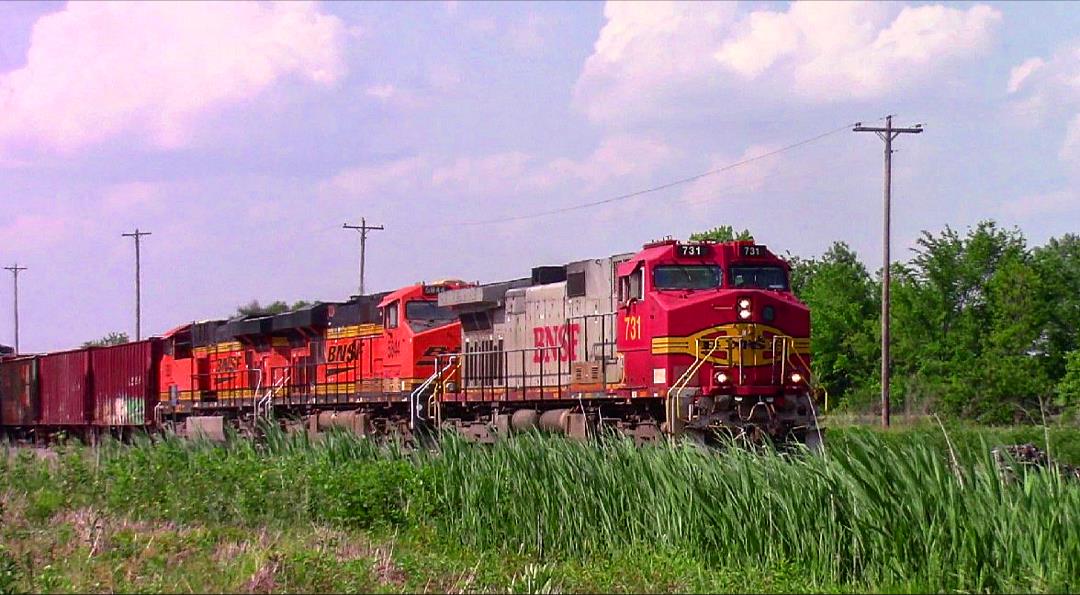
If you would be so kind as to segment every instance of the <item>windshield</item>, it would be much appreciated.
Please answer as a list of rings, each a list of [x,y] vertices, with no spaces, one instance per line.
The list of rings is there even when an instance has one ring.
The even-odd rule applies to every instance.
[[[701,265],[666,265],[655,267],[653,272],[655,289],[709,289],[719,287],[721,283],[721,271],[719,266]]]
[[[406,305],[406,318],[411,321],[413,320],[424,321],[449,321],[457,319],[457,314],[448,308],[442,308],[434,301],[409,301]]]
[[[783,268],[774,266],[732,266],[729,273],[732,286],[738,288],[752,288],[782,290],[788,290],[786,273]]]

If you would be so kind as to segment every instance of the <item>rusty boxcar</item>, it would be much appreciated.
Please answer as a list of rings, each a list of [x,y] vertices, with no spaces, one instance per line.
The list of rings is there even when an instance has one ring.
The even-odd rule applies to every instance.
[[[154,338],[148,340],[92,349],[90,353],[92,376],[92,421],[95,426],[142,426],[151,423],[158,387],[158,368],[161,357],[161,340]]]
[[[11,426],[30,425],[36,423],[40,415],[40,405],[37,388],[38,362],[34,356],[0,361],[0,425]]]
[[[84,426],[90,421],[89,404],[91,394],[90,353],[86,349],[42,355],[38,361],[38,387],[41,406],[41,424],[45,426]]]

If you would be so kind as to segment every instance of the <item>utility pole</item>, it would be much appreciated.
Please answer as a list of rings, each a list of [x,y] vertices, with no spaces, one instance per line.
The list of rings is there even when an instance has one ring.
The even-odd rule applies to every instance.
[[[136,341],[141,340],[141,287],[140,238],[143,236],[148,236],[153,234],[150,232],[141,232],[137,227],[133,233],[122,233],[122,237],[130,237],[134,238],[136,259],[135,280],[136,304]]]
[[[889,346],[890,342],[890,221],[891,199],[891,165],[892,141],[902,133],[917,134],[923,131],[921,124],[906,128],[894,128],[892,124],[893,115],[888,115],[886,119],[886,127],[868,127],[856,122],[853,132],[875,132],[884,142],[884,200],[882,292],[881,317],[881,421],[884,427],[890,426],[890,372],[889,368],[890,358]]]
[[[19,344],[19,319],[18,296],[18,278],[19,272],[29,270],[25,267],[21,267],[16,263],[12,266],[3,268],[13,273],[14,287],[14,323],[15,343],[14,347],[16,356],[20,353]]]
[[[360,277],[359,286],[359,295],[364,295],[365,259],[366,240],[368,231],[385,229],[382,225],[367,226],[365,218],[362,218],[359,226],[355,225],[351,225],[347,223],[343,224],[343,229],[351,229],[359,231],[360,235],[360,256],[359,273]]]

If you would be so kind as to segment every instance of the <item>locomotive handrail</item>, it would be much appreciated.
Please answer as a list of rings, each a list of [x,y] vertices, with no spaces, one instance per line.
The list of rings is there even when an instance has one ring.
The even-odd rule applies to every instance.
[[[439,368],[438,363],[438,357],[436,357],[435,371],[419,386],[412,391],[409,398],[410,415],[409,424],[410,430],[415,430],[416,420],[423,418],[420,413],[419,400],[420,396],[448,370],[453,364],[456,359],[454,355],[450,355],[446,366]]]
[[[429,419],[433,417],[435,421],[435,426],[439,428],[442,424],[440,394],[444,393],[447,380],[442,379],[436,382],[435,388],[428,400],[428,415]],[[453,358],[447,363],[447,368],[450,368],[450,377],[461,365],[461,360],[458,358]],[[436,359],[436,367],[438,367],[438,356]]]
[[[274,393],[277,389],[284,386],[290,376],[289,374],[285,374],[267,390],[264,396],[256,402],[255,406],[254,417],[258,419],[260,409],[265,409],[266,416],[268,417],[272,407],[272,401]]]
[[[711,340],[712,346],[708,353],[703,358],[701,355],[701,339],[697,339],[695,353],[697,354],[695,361],[680,377],[671,387],[668,391],[665,401],[665,411],[667,418],[667,429],[669,434],[674,435],[675,431],[674,422],[677,416],[678,404],[676,400],[683,389],[688,385],[691,378],[699,371],[701,367],[713,354],[718,349],[720,342],[718,339]]]
[[[555,359],[556,368],[554,374],[556,382],[551,388],[555,389],[560,398],[564,387],[562,383],[563,373],[561,354],[566,349],[561,345],[532,347],[504,350],[495,349],[457,352],[453,354],[442,354],[441,357],[457,356],[461,358],[462,364],[468,371],[468,361],[471,356],[502,355],[501,364],[498,376],[476,378],[477,385],[482,395],[486,386],[490,386],[493,392],[497,389],[502,388],[505,395],[509,396],[511,376],[508,372],[510,361],[510,355],[521,354],[521,373],[513,376],[522,380],[520,388],[523,396],[528,388],[539,388],[542,393],[545,387],[543,379],[552,377],[552,372],[545,373],[545,358],[541,358],[539,364],[539,372],[535,374],[530,374],[526,372],[527,366],[525,356],[530,353],[555,351],[560,353]],[[538,384],[534,387],[529,387],[528,379],[538,379]],[[462,388],[467,389],[469,379],[467,375],[462,381]],[[495,379],[501,380],[501,384],[496,386]]]
[[[252,395],[252,403],[254,416],[258,417],[259,402],[258,401],[263,375],[261,367],[255,370],[257,377],[256,387]]]

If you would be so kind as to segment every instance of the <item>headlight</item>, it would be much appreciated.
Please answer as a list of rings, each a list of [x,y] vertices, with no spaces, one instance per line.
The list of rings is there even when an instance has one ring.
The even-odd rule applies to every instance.
[[[723,372],[718,372],[715,376],[717,383],[721,384],[725,383],[729,380],[728,379],[727,375]]]
[[[802,378],[801,374],[797,373],[792,373],[790,377],[792,383],[799,383],[802,379]]]
[[[740,309],[749,309],[751,304],[750,300],[746,298],[744,298],[739,300],[738,305]]]
[[[750,318],[751,314],[750,310],[747,309],[743,309],[739,311],[739,317],[744,320]]]

